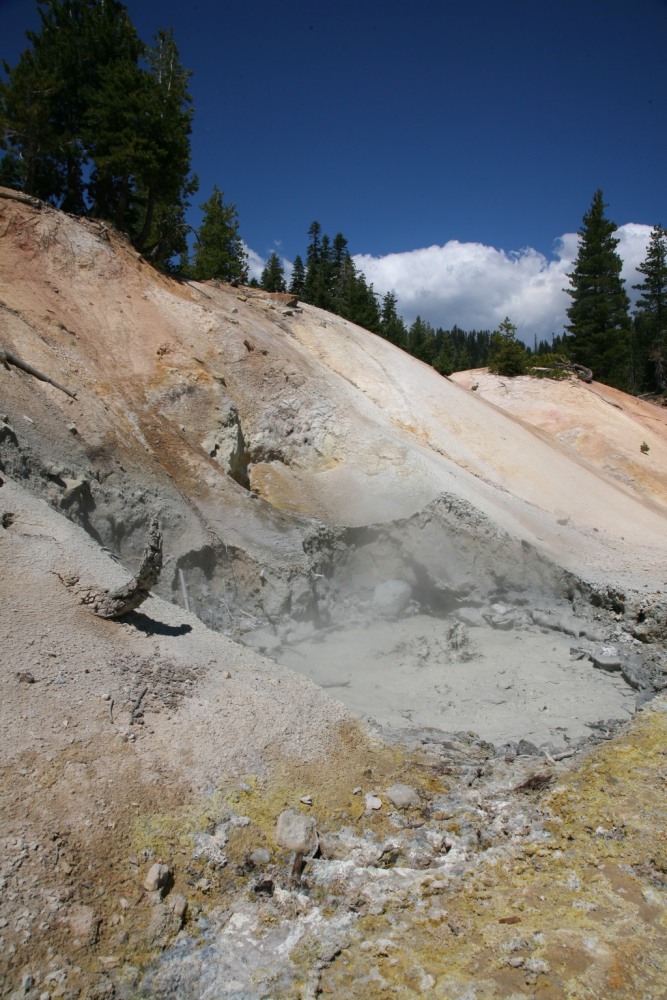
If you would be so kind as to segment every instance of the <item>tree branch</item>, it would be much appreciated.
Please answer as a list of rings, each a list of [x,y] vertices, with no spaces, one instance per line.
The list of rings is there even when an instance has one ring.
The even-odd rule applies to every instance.
[[[0,361],[8,371],[11,364],[41,381],[48,383],[66,394],[73,399],[77,398],[75,390],[71,390],[31,366],[10,352],[0,346]]]

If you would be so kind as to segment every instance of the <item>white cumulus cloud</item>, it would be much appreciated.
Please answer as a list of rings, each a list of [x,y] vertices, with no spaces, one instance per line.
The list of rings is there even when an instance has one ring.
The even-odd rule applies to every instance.
[[[530,247],[510,252],[478,243],[462,243],[453,239],[445,244],[379,257],[362,254],[354,257],[355,263],[380,295],[392,290],[397,296],[399,313],[409,325],[419,315],[437,327],[450,328],[455,324],[464,329],[495,329],[507,315],[517,327],[519,336],[531,345],[534,336],[541,340],[562,332],[570,299],[564,290],[570,286],[567,276],[577,255],[578,237],[576,233],[566,233],[556,240],[552,260]],[[644,258],[651,226],[629,223],[619,227],[616,235],[619,239],[618,251],[624,263],[623,276],[626,280],[626,290],[632,299],[637,297],[630,287],[642,277],[635,270]]]

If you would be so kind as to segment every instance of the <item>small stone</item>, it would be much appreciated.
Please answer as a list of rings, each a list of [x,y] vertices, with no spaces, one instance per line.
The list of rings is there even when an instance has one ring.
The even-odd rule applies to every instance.
[[[530,958],[524,961],[524,969],[528,972],[539,974],[544,974],[550,972],[550,967],[546,961],[534,958]]]
[[[307,854],[316,850],[318,841],[315,819],[293,810],[285,810],[280,815],[277,822],[275,837],[279,846],[287,850],[297,853]]]
[[[99,961],[101,965],[105,968],[110,969],[116,968],[120,965],[120,961],[118,957],[113,955],[109,955],[107,956],[100,956]]]
[[[172,874],[171,870],[167,865],[156,863],[151,866],[143,884],[145,889],[150,892],[163,889],[167,885]]]
[[[408,785],[400,783],[396,783],[386,789],[386,795],[395,807],[402,810],[414,807],[418,807],[420,803],[419,796],[415,789]]]
[[[222,675],[223,679],[231,679],[231,675],[230,671],[226,670],[225,670]]]
[[[265,848],[258,848],[249,855],[249,860],[257,867],[261,867],[269,864],[271,860],[271,853]]]
[[[358,786],[353,789],[352,793],[353,795],[357,795],[361,794],[362,790],[362,786]]]
[[[187,911],[188,903],[186,897],[180,894],[175,894],[169,898],[168,906],[170,910],[181,922],[185,917]]]
[[[68,914],[67,919],[75,944],[81,947],[95,943],[97,939],[100,921],[92,907],[84,905],[78,905],[71,908]]]
[[[611,672],[616,672],[621,670],[621,658],[617,647],[613,645],[602,645],[597,647],[592,655],[593,664],[596,668]]]
[[[366,811],[368,812],[378,810],[382,807],[382,800],[378,796],[371,793],[367,793],[365,797]]]
[[[312,797],[313,796],[307,795],[300,798],[300,802],[305,805],[312,805],[313,799],[312,801]]]
[[[78,429],[75,423],[70,423],[67,427],[68,431],[74,435],[78,434]]]

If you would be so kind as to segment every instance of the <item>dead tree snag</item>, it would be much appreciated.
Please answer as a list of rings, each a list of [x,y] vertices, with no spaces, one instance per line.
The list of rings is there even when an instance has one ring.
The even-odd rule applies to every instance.
[[[131,581],[114,591],[90,591],[83,597],[82,602],[91,606],[94,613],[103,618],[116,619],[126,615],[135,609],[150,596],[150,590],[157,584],[162,566],[162,536],[157,515],[154,515],[151,521],[148,540],[142,556],[141,564],[137,573]]]

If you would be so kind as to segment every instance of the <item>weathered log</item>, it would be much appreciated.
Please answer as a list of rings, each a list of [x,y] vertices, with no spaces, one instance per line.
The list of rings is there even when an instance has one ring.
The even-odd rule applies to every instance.
[[[0,361],[8,371],[11,364],[36,378],[53,386],[66,394],[70,397],[76,399],[76,391],[67,388],[20,359],[15,355],[0,346]]]
[[[577,374],[578,378],[587,383],[593,382],[593,374],[592,370],[584,366],[576,364],[571,364],[569,367]]]
[[[551,364],[542,366],[538,365],[533,366],[532,370],[537,371],[567,372],[576,374],[579,379],[589,383],[593,381],[593,374],[592,370],[584,366],[573,363],[563,358],[558,358]]]
[[[1,187],[0,190],[0,197],[10,200],[14,200],[29,205],[34,208],[42,208],[44,203],[39,199],[29,195],[24,192],[12,189]]]
[[[85,604],[90,604],[95,614],[106,619],[116,619],[128,614],[144,602],[150,595],[150,590],[157,584],[162,566],[162,536],[157,515],[154,515],[150,524],[148,541],[144,550],[140,567],[134,578],[126,584],[114,591],[90,592],[85,599]]]

